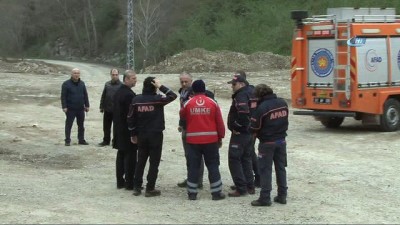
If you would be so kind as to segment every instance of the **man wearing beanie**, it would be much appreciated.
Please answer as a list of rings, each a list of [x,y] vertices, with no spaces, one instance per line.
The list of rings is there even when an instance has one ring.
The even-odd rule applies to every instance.
[[[145,197],[159,196],[161,193],[159,190],[155,189],[155,185],[158,174],[158,169],[161,159],[163,139],[163,130],[165,129],[164,106],[168,104],[177,98],[177,95],[170,89],[161,84],[155,77],[147,77],[144,81],[142,94],[135,97],[132,101],[129,112],[128,117],[129,130],[131,131],[131,141],[138,144],[138,160],[135,172],[134,181],[134,195],[137,196],[141,194],[145,166],[148,158],[150,163],[147,178]],[[157,94],[157,89],[158,89],[166,95]]]
[[[178,92],[179,92],[180,96],[180,104],[181,108],[183,107],[184,103],[192,97],[194,96],[193,90],[191,86],[192,86],[192,78],[191,74],[186,72],[182,72],[179,77],[181,87]],[[181,132],[181,133],[183,148],[185,155],[186,163],[187,171],[188,169],[187,153],[186,132],[186,124],[185,120],[180,119],[179,122],[178,131]],[[204,160],[202,159],[199,175],[198,188],[202,189],[203,185],[204,164]],[[185,177],[185,179],[177,184],[178,187],[187,187],[187,180]],[[205,93],[206,96],[211,98],[214,99],[214,95],[215,94],[210,91],[206,90]]]
[[[222,183],[219,168],[219,149],[222,144],[222,138],[224,138],[225,133],[225,129],[220,108],[214,100],[205,95],[205,83],[201,80],[195,80],[192,85],[194,96],[188,100],[180,110],[180,118],[186,121],[186,133],[187,153],[188,169],[187,188],[189,200],[196,200],[198,191],[198,177],[201,164],[201,160],[203,157],[209,174],[209,178],[212,200],[220,200],[225,198],[225,196],[222,192]]]

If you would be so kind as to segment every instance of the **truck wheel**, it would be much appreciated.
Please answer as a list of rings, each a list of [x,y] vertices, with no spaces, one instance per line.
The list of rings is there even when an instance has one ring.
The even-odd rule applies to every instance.
[[[326,118],[321,118],[320,120],[323,125],[328,128],[337,128],[343,123],[344,119],[344,117],[324,117]]]
[[[383,114],[380,117],[380,126],[383,132],[390,132],[395,131],[399,129],[400,119],[400,102],[395,99],[391,98],[387,100],[386,100],[384,104]]]

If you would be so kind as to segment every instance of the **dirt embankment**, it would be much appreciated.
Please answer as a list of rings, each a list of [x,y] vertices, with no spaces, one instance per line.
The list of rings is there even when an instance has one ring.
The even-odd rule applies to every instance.
[[[213,52],[198,48],[185,51],[170,57],[154,66],[147,67],[144,73],[155,73],[159,74],[164,73],[180,73],[184,71],[192,73],[221,72],[235,71],[239,69],[252,72],[268,70],[276,70],[289,69],[290,63],[290,57],[278,55],[268,52],[258,52],[248,55],[241,53],[226,51],[217,51]]]

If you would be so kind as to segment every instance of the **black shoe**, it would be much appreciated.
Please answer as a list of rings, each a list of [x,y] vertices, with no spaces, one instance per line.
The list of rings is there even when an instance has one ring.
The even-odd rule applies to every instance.
[[[232,190],[236,190],[236,186],[235,185],[231,185],[230,188]]]
[[[256,200],[255,200],[251,202],[251,205],[254,206],[271,206],[271,204],[272,204],[270,200],[265,201],[261,201],[260,199]]]
[[[104,142],[99,143],[98,146],[101,147],[108,146],[109,144],[109,143],[102,141]]]
[[[145,197],[152,197],[159,196],[161,195],[161,191],[154,189],[152,190],[146,190],[145,193]]]
[[[81,145],[89,145],[89,143],[84,140],[83,141],[79,141],[78,144]]]
[[[117,189],[121,189],[126,187],[125,186],[123,183],[117,183]]]
[[[213,194],[212,195],[212,200],[216,200],[214,201],[225,199],[226,196],[224,196],[226,195],[220,192],[219,193]]]
[[[178,188],[179,187],[183,187],[181,188],[186,187],[187,187],[187,179],[184,180],[184,181],[177,183]]]
[[[197,193],[188,193],[188,199],[191,200],[197,200]]]
[[[287,204],[286,197],[284,196],[275,196],[273,200],[275,200],[273,201],[281,204]]]
[[[141,188],[134,188],[133,190],[133,194],[134,196],[138,196],[141,195]]]
[[[65,142],[65,146],[70,146],[71,145],[70,142]]]

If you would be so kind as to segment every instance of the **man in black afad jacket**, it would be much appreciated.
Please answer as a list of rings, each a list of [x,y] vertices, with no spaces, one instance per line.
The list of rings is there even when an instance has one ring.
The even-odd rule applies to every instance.
[[[284,100],[276,96],[271,88],[264,84],[260,84],[255,87],[255,94],[259,99],[258,106],[251,119],[251,129],[259,140],[258,153],[258,163],[260,175],[261,190],[259,199],[251,202],[251,205],[256,206],[270,206],[271,202],[270,193],[272,189],[272,163],[275,167],[276,181],[278,188],[278,194],[273,201],[282,204],[286,204],[287,188],[286,168],[287,162],[286,140],[288,125],[288,105]]]
[[[110,72],[111,80],[110,80],[106,82],[101,96],[100,107],[100,112],[103,113],[103,134],[104,132],[103,141],[98,145],[101,146],[105,146],[110,144],[111,138],[111,129],[113,117],[113,105],[114,101],[113,99],[114,95],[119,88],[121,87],[121,83],[119,79],[119,73],[118,69],[113,68]]]
[[[170,89],[160,84],[160,82],[154,77],[147,77],[144,81],[142,94],[135,97],[132,101],[128,116],[129,129],[131,132],[131,141],[138,144],[138,160],[135,172],[134,185],[134,195],[136,196],[140,195],[143,182],[143,176],[146,163],[148,158],[150,163],[147,178],[145,197],[159,196],[161,193],[159,190],[155,189],[155,185],[158,174],[158,169],[161,158],[163,139],[163,130],[165,129],[164,106],[176,99],[177,95]],[[158,89],[166,95],[157,94],[157,89]]]
[[[136,73],[132,70],[128,70],[124,72],[123,82],[124,82],[114,95],[113,120],[114,125],[113,130],[113,148],[118,149],[116,159],[116,168],[117,188],[124,188],[128,190],[133,190],[133,182],[137,158],[137,145],[130,142],[130,132],[128,129],[127,117],[132,99],[137,95],[131,90],[136,84],[137,80]]]
[[[257,106],[258,99],[254,94],[254,86],[248,83],[246,72],[242,70],[239,70],[235,72],[236,75],[240,75],[244,77],[246,80],[246,90],[249,97],[249,104],[250,116],[253,114]],[[255,152],[255,146],[254,148],[255,143],[255,139],[253,136],[252,151],[252,164],[254,175],[254,183],[255,187],[260,187],[260,178],[258,170],[258,162],[257,156]],[[234,190],[237,187],[232,187],[230,188]]]
[[[234,93],[232,96],[232,104],[228,116],[228,129],[232,132],[230,142],[229,144],[228,161],[230,172],[236,188],[234,191],[229,193],[228,196],[233,197],[238,197],[248,194],[255,194],[254,179],[252,168],[252,136],[249,130],[250,122],[250,115],[249,104],[250,98],[247,89],[247,85],[248,83],[244,77],[236,74],[228,83],[232,85],[232,89]]]
[[[66,115],[65,128],[65,146],[70,146],[71,140],[70,136],[73,123],[76,117],[78,128],[78,144],[83,145],[88,145],[84,137],[84,128],[85,112],[89,112],[89,102],[87,90],[84,82],[80,78],[80,69],[74,68],[71,73],[71,78],[63,83],[61,93],[61,103],[63,111]]]

